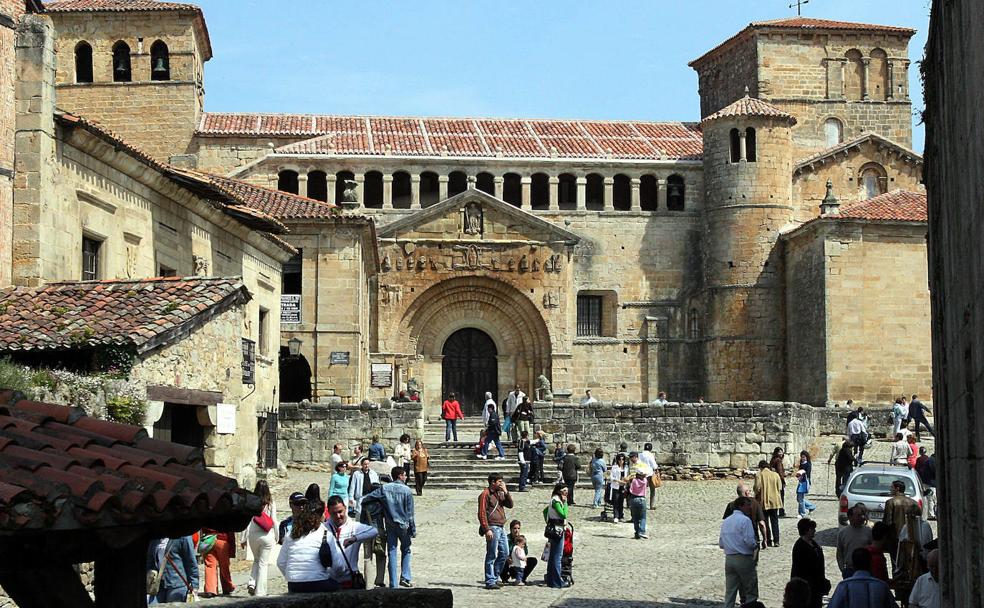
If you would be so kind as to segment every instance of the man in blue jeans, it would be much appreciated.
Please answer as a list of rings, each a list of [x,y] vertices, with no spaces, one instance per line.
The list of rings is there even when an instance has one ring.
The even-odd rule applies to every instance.
[[[646,464],[641,461],[637,452],[631,452],[629,457],[630,463],[630,480],[627,486],[630,511],[633,519],[635,539],[649,539],[646,533],[647,515],[646,497],[648,478],[652,475],[652,471]]]
[[[497,576],[502,572],[509,555],[507,536],[503,528],[506,522],[505,508],[513,508],[513,501],[507,490],[506,485],[501,474],[492,472],[488,477],[488,487],[479,495],[478,506],[479,532],[486,539],[485,576],[485,587],[489,590],[498,590],[502,585]]]
[[[379,501],[383,504],[387,539],[389,580],[391,588],[402,587],[412,587],[411,576],[411,539],[417,535],[414,517],[414,507],[413,492],[406,484],[406,472],[403,466],[392,467],[391,474],[393,482],[386,484],[363,497],[363,507],[373,501]],[[397,579],[397,547],[398,543],[401,551],[401,572]]]

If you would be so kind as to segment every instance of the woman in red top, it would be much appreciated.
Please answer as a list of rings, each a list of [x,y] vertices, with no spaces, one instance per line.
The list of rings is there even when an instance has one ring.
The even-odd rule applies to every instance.
[[[457,427],[456,429],[457,420],[464,418],[459,402],[455,398],[455,393],[450,393],[442,405],[442,417],[446,423],[446,427],[445,442],[450,441],[453,432],[454,441],[458,443]]]

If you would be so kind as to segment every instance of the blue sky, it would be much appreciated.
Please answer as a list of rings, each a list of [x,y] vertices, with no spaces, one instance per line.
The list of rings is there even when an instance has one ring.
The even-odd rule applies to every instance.
[[[789,0],[687,0],[388,0],[197,0],[205,12],[215,56],[206,66],[207,110],[299,113],[665,120],[699,120],[696,74],[686,64],[753,21],[795,15]],[[910,45],[910,89],[914,112],[923,109],[917,62],[922,56],[928,28],[929,0],[812,0],[803,7],[804,16],[912,27],[918,30]],[[923,127],[914,124],[914,149],[923,150]]]

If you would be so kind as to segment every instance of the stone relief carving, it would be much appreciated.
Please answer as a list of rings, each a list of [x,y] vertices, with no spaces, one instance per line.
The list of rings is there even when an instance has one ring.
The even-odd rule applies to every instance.
[[[193,262],[195,274],[198,276],[208,276],[210,271],[209,261],[203,256],[193,255]]]
[[[559,307],[559,300],[560,302],[559,294],[555,291],[552,290],[545,293],[543,297],[543,304],[544,308],[555,308]]]
[[[478,235],[482,233],[483,215],[482,208],[480,204],[476,202],[469,202],[464,209],[464,233],[472,235]]]
[[[403,244],[383,256],[381,263],[381,272],[399,271],[416,272],[449,270],[456,271],[467,271],[486,270],[496,272],[543,273],[560,273],[562,269],[562,256],[558,254],[538,256],[533,252],[517,256],[496,250],[495,248],[472,244],[453,245],[444,251]],[[403,254],[408,250],[417,254]]]
[[[403,290],[402,286],[396,285],[383,285],[380,294],[382,303],[387,304],[397,304],[401,302]]]
[[[539,272],[540,268],[540,264],[538,260],[535,258],[533,258],[531,269],[532,272]]]
[[[389,255],[386,255],[383,260],[382,265],[382,269],[385,273],[392,269],[392,263]]]
[[[529,268],[529,263],[525,254],[520,259],[518,268],[520,273],[528,272]]]

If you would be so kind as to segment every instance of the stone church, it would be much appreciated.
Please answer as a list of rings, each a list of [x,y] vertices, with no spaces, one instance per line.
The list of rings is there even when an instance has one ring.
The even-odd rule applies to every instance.
[[[578,398],[586,388],[603,400],[649,401],[665,390],[671,400],[788,400],[820,405],[833,402],[883,403],[904,392],[932,399],[922,157],[911,149],[912,109],[908,88],[910,28],[800,18],[752,23],[689,64],[699,79],[700,122],[351,116],[205,112],[205,67],[213,52],[203,12],[195,5],[145,0],[65,0],[43,4],[56,29],[56,105],[126,136],[134,145],[171,164],[298,195],[322,204],[266,206],[263,210],[289,228],[284,238],[299,252],[282,266],[281,399],[340,397],[345,403],[387,397],[412,387],[421,391],[428,412],[435,413],[442,395],[455,390],[473,413],[489,390],[500,401],[515,384],[531,395],[542,375],[556,396]]]

